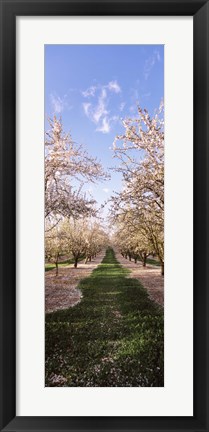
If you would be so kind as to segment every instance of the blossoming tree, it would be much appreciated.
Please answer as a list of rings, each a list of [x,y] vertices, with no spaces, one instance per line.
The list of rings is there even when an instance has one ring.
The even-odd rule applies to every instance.
[[[120,161],[120,165],[115,169],[122,173],[124,186],[122,191],[112,197],[112,219],[122,221],[130,231],[130,234],[138,239],[139,243],[145,245],[144,258],[151,249],[157,254],[161,263],[162,273],[164,275],[164,134],[163,103],[154,117],[150,117],[147,110],[138,109],[138,117],[125,119],[123,123],[125,130],[124,134],[117,136],[114,142],[114,157]]]

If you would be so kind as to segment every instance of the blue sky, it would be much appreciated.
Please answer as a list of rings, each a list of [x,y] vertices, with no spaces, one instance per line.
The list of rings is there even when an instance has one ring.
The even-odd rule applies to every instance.
[[[113,158],[112,144],[116,135],[122,133],[123,129],[121,119],[128,117],[135,117],[137,104],[142,108],[146,108],[152,116],[164,96],[164,45],[45,45],[45,115],[51,117],[55,114],[62,117],[64,130],[71,133],[72,139],[76,142],[84,145],[90,155],[97,157],[106,169],[116,164],[117,160]],[[111,180],[95,185],[85,185],[86,190],[101,204],[110,197],[112,191],[121,189],[121,179],[119,174],[111,172]]]

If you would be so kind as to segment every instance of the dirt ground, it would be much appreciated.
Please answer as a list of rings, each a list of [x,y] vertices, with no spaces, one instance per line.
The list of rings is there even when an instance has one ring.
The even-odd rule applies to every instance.
[[[117,251],[115,251],[116,258],[122,266],[127,268],[132,271],[129,277],[138,279],[147,290],[149,295],[151,299],[163,306],[164,304],[164,277],[161,276],[161,271],[160,267],[155,266],[148,263],[145,268],[140,261],[136,265],[133,260],[131,261],[122,257],[122,255]]]
[[[59,270],[58,276],[56,276],[56,270],[54,269],[49,271],[45,273],[45,310],[47,313],[62,309],[68,308],[78,303],[82,297],[82,293],[77,287],[81,279],[82,279],[90,275],[90,274],[98,265],[102,260],[105,254],[105,251],[102,251],[98,256],[91,261],[86,264],[84,260],[78,263],[77,269],[74,268],[72,264],[64,267],[60,267]]]

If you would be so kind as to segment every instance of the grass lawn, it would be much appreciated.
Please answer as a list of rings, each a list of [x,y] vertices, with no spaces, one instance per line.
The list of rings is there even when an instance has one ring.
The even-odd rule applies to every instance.
[[[158,261],[154,259],[150,258],[147,258],[146,261],[147,264],[149,264],[157,266],[161,266],[161,265],[160,261]],[[139,258],[138,257],[138,261],[142,262],[143,261]]]
[[[64,261],[62,261],[58,263],[58,267],[64,267],[74,263],[74,258],[69,259]],[[45,263],[45,272],[48,271],[49,271],[55,268],[56,267],[55,264],[49,263]],[[83,260],[84,258],[84,256],[83,256],[78,259],[78,262]]]
[[[79,286],[84,296],[79,304],[72,308],[52,313],[46,315],[46,386],[97,386],[101,387],[110,386],[164,386],[164,321],[162,308],[150,300],[146,291],[137,279],[127,278],[129,270],[122,268],[116,259],[112,249],[108,249],[102,263],[93,271],[91,275],[80,282]]]
[[[147,264],[151,264],[157,266],[161,266],[161,263],[158,261],[154,259],[148,258],[147,258],[146,262],[147,260]]]

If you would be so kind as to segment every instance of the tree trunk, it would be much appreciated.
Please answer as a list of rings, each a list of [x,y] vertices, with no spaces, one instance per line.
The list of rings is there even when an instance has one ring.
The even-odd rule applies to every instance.
[[[58,266],[59,252],[56,257],[55,266],[56,264],[56,276],[58,276]]]
[[[134,258],[134,261],[136,265],[137,263],[137,258]]]
[[[127,254],[125,254],[125,259],[127,259]]]
[[[78,258],[77,256],[75,259],[74,266],[74,268],[77,268]]]
[[[161,262],[161,275],[164,276],[164,262]]]
[[[55,263],[56,267],[56,276],[58,276],[58,261],[57,259]]]
[[[85,260],[85,264],[87,264],[88,260],[88,255],[87,255]]]
[[[129,255],[129,261],[131,261],[131,255]]]
[[[89,260],[91,263],[92,258],[90,255]]]
[[[143,255],[143,267],[146,267],[146,261],[147,257],[145,252]]]

